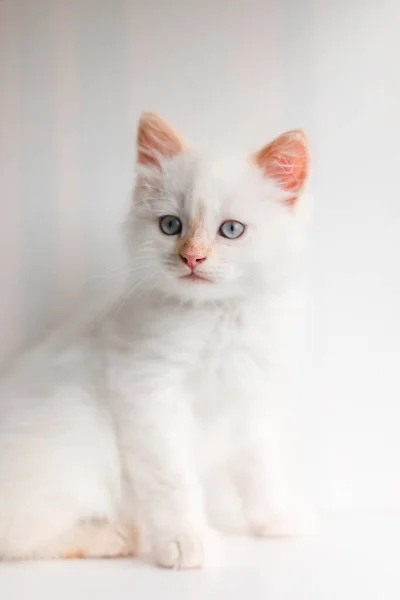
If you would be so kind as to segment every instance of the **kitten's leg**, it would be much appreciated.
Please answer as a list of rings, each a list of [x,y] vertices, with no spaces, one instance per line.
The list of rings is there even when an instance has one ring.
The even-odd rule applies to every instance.
[[[201,488],[192,464],[191,439],[191,419],[185,400],[178,396],[176,391],[165,391],[159,394],[147,396],[140,404],[136,403],[123,412],[131,416],[125,420],[122,434],[123,450],[132,492],[132,502],[138,514],[137,519],[145,524],[156,563],[163,567],[183,569],[200,567],[203,563],[203,548],[206,525]]]
[[[308,532],[308,523],[306,517],[293,508],[293,499],[289,497],[284,479],[285,472],[275,435],[267,430],[261,436],[258,427],[250,428],[244,433],[243,442],[240,446],[233,462],[233,475],[236,486],[241,499],[246,520],[251,534],[258,536],[288,536],[299,535]]]

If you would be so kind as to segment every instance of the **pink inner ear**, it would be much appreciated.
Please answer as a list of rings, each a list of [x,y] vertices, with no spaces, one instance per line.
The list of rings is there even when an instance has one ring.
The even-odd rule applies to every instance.
[[[293,197],[289,198],[287,202],[292,205],[295,202],[297,195],[301,190],[304,185],[307,178],[309,167],[309,161],[306,136],[302,131],[292,131],[282,135],[271,143],[260,150],[254,157],[255,162],[262,170],[266,176],[275,179],[284,190],[289,192],[293,192]]]
[[[187,145],[181,137],[168,125],[153,113],[144,113],[141,117],[138,129],[137,144],[138,148],[137,163],[147,166],[155,166],[160,167],[160,158],[170,158],[182,152],[186,149]]]

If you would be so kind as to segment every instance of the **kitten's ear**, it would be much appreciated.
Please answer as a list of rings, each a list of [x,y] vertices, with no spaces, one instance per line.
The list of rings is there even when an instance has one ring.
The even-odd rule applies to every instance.
[[[302,190],[306,182],[309,170],[309,156],[307,139],[305,133],[301,130],[294,130],[283,134],[252,156],[252,160],[263,172],[266,176],[276,180],[281,188],[291,194],[287,200],[287,204],[294,204],[298,195]]]
[[[152,113],[143,113],[139,121],[137,139],[137,147],[138,151],[137,158],[138,165],[160,167],[162,159],[172,157],[183,152],[188,149],[188,145],[180,135],[176,132],[156,114]]]

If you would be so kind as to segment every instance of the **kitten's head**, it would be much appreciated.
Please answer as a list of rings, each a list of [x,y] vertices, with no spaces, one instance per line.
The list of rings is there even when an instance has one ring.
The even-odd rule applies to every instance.
[[[238,297],[256,293],[272,283],[286,277],[302,245],[302,222],[300,206],[308,173],[309,163],[306,138],[302,131],[292,131],[284,134],[249,157],[241,158],[216,157],[193,151],[186,141],[156,115],[145,112],[141,117],[138,132],[137,178],[133,204],[126,229],[131,259],[131,272],[138,288],[154,289],[180,299],[200,302]]]

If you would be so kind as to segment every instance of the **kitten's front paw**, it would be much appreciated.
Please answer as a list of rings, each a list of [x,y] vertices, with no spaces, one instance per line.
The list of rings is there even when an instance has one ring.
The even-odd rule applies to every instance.
[[[252,535],[260,537],[292,537],[310,535],[315,534],[316,524],[315,518],[310,513],[299,513],[283,510],[274,510],[262,516],[258,515],[254,515],[249,520],[250,531]]]
[[[194,531],[182,531],[171,539],[165,540],[156,540],[153,544],[153,553],[155,561],[159,566],[174,569],[196,569],[203,566],[204,558],[204,536]]]

